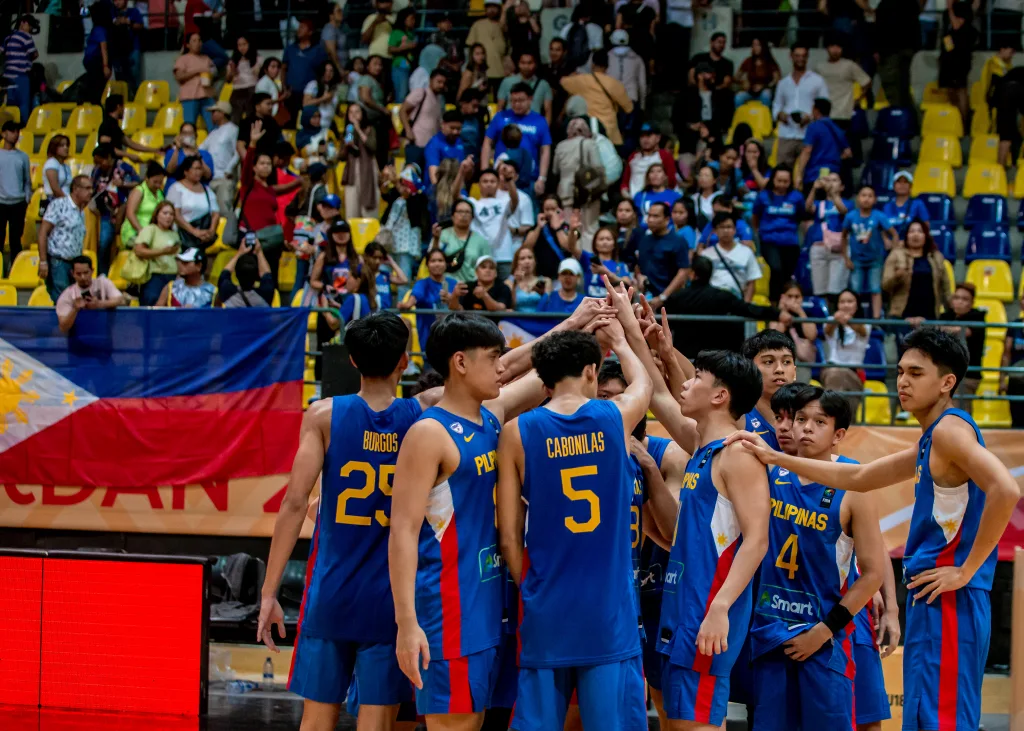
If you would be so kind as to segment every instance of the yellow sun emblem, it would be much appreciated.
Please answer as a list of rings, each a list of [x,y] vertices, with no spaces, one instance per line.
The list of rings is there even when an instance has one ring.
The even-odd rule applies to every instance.
[[[717,543],[722,547],[726,546],[728,541],[727,536],[723,533],[719,533],[716,537]]]
[[[32,377],[34,373],[30,370],[23,371],[16,377],[12,377],[13,369],[13,364],[11,360],[5,358],[0,368],[0,434],[5,433],[7,428],[7,415],[12,414],[17,422],[24,424],[28,423],[28,417],[20,407],[22,402],[33,402],[39,400],[39,395],[34,391],[26,391],[23,387]]]
[[[951,518],[939,524],[947,533],[955,533],[958,529],[958,525],[957,521]]]

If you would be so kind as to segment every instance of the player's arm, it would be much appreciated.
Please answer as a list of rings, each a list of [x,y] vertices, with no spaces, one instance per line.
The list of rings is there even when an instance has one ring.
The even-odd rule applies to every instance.
[[[893,653],[898,646],[901,633],[901,629],[899,621],[899,610],[896,594],[896,583],[891,559],[885,547],[883,538],[882,553],[882,559],[883,577],[881,593],[882,602],[879,608],[879,616],[877,629],[876,642],[881,649],[881,655],[883,659]]]
[[[496,501],[497,523],[502,558],[505,562],[513,579],[517,585],[521,583],[524,545],[525,513],[522,497],[522,478],[524,471],[524,453],[517,419],[513,419],[503,429],[499,439],[497,459],[499,464]]]
[[[720,473],[728,497],[734,508],[742,536],[742,542],[735,555],[727,576],[709,607],[697,636],[698,651],[706,655],[719,654],[728,650],[729,609],[750,583],[767,550],[770,506],[767,471],[759,461],[746,453],[741,446],[733,445],[724,449],[719,457]]]
[[[973,576],[996,548],[1020,498],[1020,491],[1015,480],[1000,460],[979,443],[972,427],[961,419],[945,419],[933,430],[932,450],[961,470],[984,492],[986,497],[974,543],[962,565],[941,567],[924,571],[912,578],[906,589],[916,589],[914,600],[925,598],[930,605],[942,592],[955,590],[967,585]]]
[[[638,440],[631,438],[631,450],[642,470],[647,497],[642,509],[644,518],[643,523],[644,533],[665,550],[670,550],[674,529],[672,525],[678,506],[660,471],[656,462]],[[671,530],[663,530],[662,525],[669,527]]]
[[[408,431],[399,449],[394,478],[388,554],[389,571],[398,628],[396,651],[402,671],[418,689],[423,687],[420,672],[420,656],[424,670],[429,665],[430,655],[426,635],[419,626],[415,606],[415,587],[418,562],[418,537],[424,518],[430,492],[441,472],[444,452],[439,446],[449,441],[445,430],[432,419],[417,421]]]
[[[686,454],[677,444],[673,442],[668,445],[662,459],[660,474],[666,487],[668,497],[671,498],[671,509],[668,502],[655,495],[653,491],[649,490],[648,504],[645,509],[649,508],[649,515],[657,524],[658,531],[671,543],[674,534],[678,511],[678,499],[688,459]],[[648,526],[647,513],[645,519],[644,525]]]
[[[415,397],[419,404],[421,409],[425,410],[437,404],[444,395],[444,386],[439,386],[434,388],[428,389],[421,392]]]
[[[786,642],[785,654],[792,659],[802,662],[815,653],[822,645],[849,625],[855,616],[867,603],[882,584],[884,570],[882,565],[884,558],[883,542],[876,512],[870,498],[848,492],[844,497],[841,512],[847,514],[861,575],[850,587],[837,606],[832,608],[826,618],[807,631]]]
[[[274,652],[279,652],[272,638],[271,625],[277,625],[279,638],[285,638],[285,628],[283,611],[277,599],[277,594],[286,565],[293,551],[307,513],[309,499],[322,470],[325,452],[324,434],[329,430],[332,410],[332,400],[325,399],[316,402],[305,412],[301,427],[299,441],[287,489],[275,522],[263,587],[257,633],[257,641],[262,642]]]
[[[640,334],[640,328],[635,318],[629,316],[624,327],[619,319],[611,320],[599,330],[609,338],[612,351],[618,356],[627,387],[613,402],[621,412],[628,447],[629,435],[647,412],[653,389],[653,383],[650,375],[627,341],[624,331],[628,326]]]
[[[498,397],[483,403],[486,408],[491,411],[500,422],[504,423],[526,411],[541,404],[545,397],[545,390],[542,382],[535,372],[531,371],[514,382],[502,387]]]
[[[855,464],[799,458],[774,451],[757,435],[747,431],[738,431],[727,437],[726,446],[741,442],[741,447],[755,456],[765,465],[777,465],[813,482],[828,485],[837,489],[852,492],[867,492],[911,479],[915,476],[917,448],[911,447],[871,462],[860,464]]]

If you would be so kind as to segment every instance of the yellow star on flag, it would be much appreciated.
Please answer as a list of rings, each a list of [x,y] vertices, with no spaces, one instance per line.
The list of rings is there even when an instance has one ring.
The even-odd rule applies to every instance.
[[[71,406],[73,407],[76,402],[79,398],[76,394],[74,390],[63,393],[63,405]]]

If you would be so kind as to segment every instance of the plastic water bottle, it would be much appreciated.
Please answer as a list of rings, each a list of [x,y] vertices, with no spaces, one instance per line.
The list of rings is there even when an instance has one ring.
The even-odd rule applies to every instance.
[[[262,685],[263,690],[269,690],[273,688],[274,682],[274,669],[272,659],[268,656],[263,664]]]
[[[243,680],[234,680],[227,683],[226,688],[228,693],[233,695],[238,694],[243,694],[254,690],[258,687],[254,682]]]

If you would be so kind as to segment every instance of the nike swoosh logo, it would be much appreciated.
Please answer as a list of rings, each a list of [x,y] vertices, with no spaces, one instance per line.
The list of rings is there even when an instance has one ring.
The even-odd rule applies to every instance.
[[[466,443],[470,443],[475,436],[475,433],[468,436],[464,436],[463,438]]]
[[[769,433],[769,430],[764,430],[766,431],[756,431],[755,434],[759,435],[763,435]]]
[[[782,481],[779,479],[775,479],[775,485],[781,486],[784,485],[790,485],[791,483],[792,482],[786,481]]]

